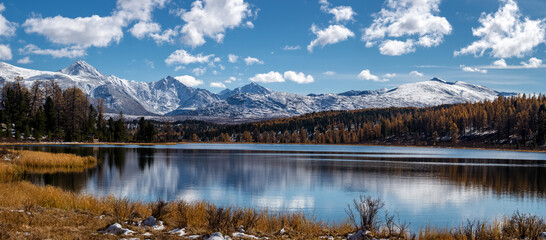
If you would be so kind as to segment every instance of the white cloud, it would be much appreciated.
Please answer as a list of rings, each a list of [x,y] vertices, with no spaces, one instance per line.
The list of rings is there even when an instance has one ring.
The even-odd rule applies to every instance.
[[[226,88],[226,87],[223,83],[219,82],[211,82],[210,85],[210,87],[219,88]]]
[[[60,16],[43,18],[41,17],[35,17],[27,19],[23,24],[26,33],[36,33],[44,36],[50,41],[54,43],[68,45],[76,45],[85,48],[92,46],[97,47],[105,47],[113,43],[119,43],[123,35],[122,27],[125,25],[124,21],[115,17],[102,17],[95,15],[89,17],[78,17],[73,19]]]
[[[323,11],[334,15],[334,21],[337,22],[347,21],[354,20],[354,17],[356,14],[350,6],[346,6],[330,7],[332,5],[326,0],[319,0],[319,4],[321,4],[321,10]]]
[[[27,57],[22,58],[17,61],[17,63],[22,64],[27,64],[32,63],[32,61],[29,56],[25,56]]]
[[[200,68],[195,68],[192,70],[192,74],[193,72],[196,76],[200,76],[202,75],[206,72],[206,68],[204,67]]]
[[[503,67],[507,67],[507,63],[506,63],[505,59],[500,59],[498,60],[497,60],[493,62],[493,66]]]
[[[521,64],[527,68],[539,68],[542,64],[543,61],[540,59],[533,57],[526,62],[521,62]]]
[[[177,71],[185,69],[185,66],[177,66],[177,68],[176,66],[174,70]]]
[[[490,65],[486,66],[481,66],[478,68],[489,69],[520,69],[541,68],[546,68],[546,64],[543,64],[543,60],[533,57],[532,57],[526,61],[522,61],[521,60],[520,65],[508,65],[504,59],[500,59],[495,61]]]
[[[179,33],[179,31],[180,27],[178,26],[173,29],[167,29],[160,33],[159,32],[155,33],[150,33],[149,36],[159,45],[165,43],[174,43],[174,37],[176,37]]]
[[[302,48],[298,45],[293,46],[287,45],[285,45],[282,49],[286,51],[300,50],[298,49]]]
[[[354,37],[354,33],[344,26],[340,25],[331,25],[325,29],[319,29],[313,24],[310,30],[315,34],[317,38],[310,42],[307,48],[309,52],[313,52],[313,48],[317,46],[325,47],[325,45],[332,44],[347,40],[350,37]]]
[[[25,33],[34,33],[45,36],[50,42],[84,49],[90,47],[106,47],[113,43],[119,43],[123,35],[123,28],[135,21],[140,21],[130,31],[134,35],[140,38],[147,34],[159,31],[160,27],[157,23],[151,22],[152,11],[156,8],[162,8],[168,0],[117,0],[117,9],[109,16],[103,16],[93,15],[89,17],[84,17],[70,18],[59,16],[42,18],[41,16],[34,16],[26,20],[22,25],[25,29]]]
[[[248,3],[243,0],[198,0],[192,3],[192,7],[190,11],[182,11],[179,16],[186,22],[181,31],[183,35],[182,40],[185,43],[194,47],[202,45],[206,42],[205,37],[213,38],[217,42],[222,42],[226,29],[231,29],[243,25],[249,26],[248,22],[242,22],[246,18],[253,15]]]
[[[468,72],[475,72],[484,73],[484,74],[488,72],[488,70],[484,69],[477,68],[475,67],[471,67],[462,65],[460,66],[463,71]]]
[[[362,80],[366,80],[378,82],[386,82],[390,80],[385,78],[384,79],[380,79],[378,76],[371,74],[371,73],[369,69],[364,69],[366,70],[363,70],[359,73],[358,78]]]
[[[171,0],[117,0],[117,7],[118,11],[114,13],[114,16],[128,22],[136,20],[140,21],[151,22],[152,12],[155,8],[163,8],[167,2]]]
[[[221,60],[221,58],[219,57],[215,57],[213,60],[213,62],[220,62]]]
[[[0,60],[11,60],[13,56],[12,53],[11,49],[9,45],[6,45],[0,44]]]
[[[287,80],[293,81],[299,84],[306,84],[314,82],[314,78],[310,75],[308,75],[306,76],[303,72],[297,73],[293,71],[286,71],[284,74],[284,78]]]
[[[206,63],[210,61],[210,57],[211,58],[215,56],[212,54],[203,56],[203,54],[201,53],[197,55],[192,55],[183,49],[179,49],[181,50],[176,50],[176,51],[169,55],[165,62],[167,65],[178,64],[183,64],[185,65],[195,63]]]
[[[370,47],[375,46],[379,41],[380,50],[381,54],[388,55],[400,55],[415,51],[415,46],[429,47],[438,46],[443,40],[443,36],[451,33],[452,27],[445,17],[437,16],[435,14],[439,13],[439,8],[440,0],[387,0],[387,8],[383,8],[379,13],[373,15],[374,19],[372,25],[364,30],[362,40],[366,42],[366,47]],[[392,39],[406,38],[406,41],[396,40]]]
[[[531,20],[527,17],[523,18],[515,1],[513,0],[501,0],[504,5],[499,8],[494,14],[487,14],[483,13],[479,20],[482,26],[472,29],[473,35],[481,39],[475,41],[466,47],[454,52],[454,55],[474,54],[476,56],[482,56],[486,50],[491,49],[490,55],[499,58],[522,57],[531,52],[534,47],[546,42],[545,38],[546,34],[546,19]]]
[[[229,84],[230,83],[235,82],[233,81],[237,81],[237,78],[233,76],[231,77],[229,77],[227,81],[226,79],[224,82]]]
[[[29,44],[24,47],[19,49],[20,54],[24,54],[29,55],[27,54],[42,55],[48,55],[53,57],[54,58],[64,58],[62,57],[70,58],[74,58],[81,57],[86,55],[86,50],[77,46],[61,48],[62,49],[41,49],[35,45],[31,44]]]
[[[254,58],[249,56],[245,58],[244,61],[246,65],[260,64],[264,64],[264,62],[256,58]]]
[[[182,75],[184,76],[179,76],[173,77],[177,80],[185,85],[189,87],[194,87],[203,84],[203,81],[201,80],[196,79],[192,76],[186,75]]]
[[[9,37],[15,35],[15,31],[17,26],[17,24],[9,21],[1,14],[5,9],[5,7],[3,3],[0,3],[0,36],[5,37]]]
[[[268,73],[257,74],[253,77],[249,78],[250,81],[255,82],[270,83],[281,82],[285,82],[285,80],[281,74],[277,72],[271,71]]]
[[[145,65],[152,69],[155,69],[155,65],[154,62],[147,59],[144,59],[144,63],[147,64]]]
[[[161,27],[158,23],[150,22],[139,22],[133,26],[130,30],[131,34],[136,37],[136,38],[141,39],[150,34],[156,33],[161,31]]]
[[[323,75],[330,76],[332,76],[336,74],[334,71],[327,71],[323,73]]]
[[[383,75],[383,77],[388,78],[392,78],[397,76],[397,74],[395,73],[387,73]]]
[[[334,17],[335,22],[339,22],[346,21],[354,20],[354,15],[356,15],[356,14],[350,6],[339,6],[328,10],[330,11],[327,11],[335,16]]]
[[[229,54],[228,57],[228,62],[233,63],[237,62],[238,58],[238,56],[233,54]]]
[[[408,39],[407,41],[389,40],[383,41],[380,46],[379,50],[382,55],[397,56],[405,54],[412,52],[416,51],[415,50],[414,44],[412,39]]]
[[[423,73],[416,71],[412,71],[408,74],[419,77],[423,77],[425,75]]]

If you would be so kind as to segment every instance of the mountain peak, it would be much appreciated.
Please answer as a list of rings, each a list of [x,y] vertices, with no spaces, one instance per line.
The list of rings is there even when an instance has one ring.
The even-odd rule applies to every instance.
[[[92,66],[86,62],[82,60],[78,60],[74,62],[74,63],[67,67],[63,69],[59,70],[59,72],[69,75],[80,76],[82,76],[94,78],[102,78],[105,76]]]
[[[433,78],[429,80],[431,81],[435,81],[443,83],[447,83],[447,81],[441,79],[436,77]]]
[[[268,94],[272,92],[272,91],[254,82],[251,82],[251,83],[241,87],[235,89],[234,91],[238,91],[238,93],[242,93],[261,94]]]

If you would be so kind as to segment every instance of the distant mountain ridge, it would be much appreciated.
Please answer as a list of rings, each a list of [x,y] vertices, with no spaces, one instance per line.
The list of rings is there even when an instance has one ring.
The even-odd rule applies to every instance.
[[[100,98],[104,99],[104,105],[107,112],[114,113],[122,111],[126,114],[145,116],[191,116],[198,119],[202,117],[220,117],[224,118],[253,119],[295,116],[307,113],[330,110],[347,110],[382,107],[404,107],[411,106],[420,107],[467,102],[473,102],[486,100],[492,100],[499,96],[513,95],[513,93],[501,93],[485,87],[462,82],[449,82],[436,78],[427,81],[405,84],[393,89],[368,90],[364,91],[353,90],[338,94],[317,94],[301,95],[283,92],[272,91],[254,82],[232,90],[226,89],[217,94],[204,89],[188,87],[175,78],[169,76],[154,82],[139,82],[122,79],[112,75],[106,76],[85,61],[79,60],[69,66],[56,72],[41,71],[17,67],[0,61],[0,86],[6,81],[13,81],[17,75],[24,78],[23,83],[30,87],[34,81],[44,81],[55,80],[61,88],[78,87],[95,103]]]

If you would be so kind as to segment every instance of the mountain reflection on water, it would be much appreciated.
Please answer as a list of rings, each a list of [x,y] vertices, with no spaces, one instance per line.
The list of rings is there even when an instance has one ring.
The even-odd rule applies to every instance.
[[[144,201],[167,200],[207,200],[219,205],[250,206],[272,210],[302,211],[328,221],[346,219],[345,208],[354,199],[363,194],[378,196],[385,200],[387,209],[399,213],[401,218],[411,221],[414,227],[427,223],[440,226],[461,222],[468,218],[488,219],[509,214],[517,210],[546,216],[546,155],[535,154],[530,158],[524,153],[520,154],[522,160],[511,159],[513,155],[503,158],[500,151],[495,159],[475,158],[475,151],[455,150],[445,156],[430,154],[428,150],[420,153],[386,151],[381,153],[381,147],[374,147],[373,151],[352,152],[333,151],[331,146],[324,151],[310,150],[303,145],[300,152],[291,145],[290,149],[254,146],[255,150],[221,150],[222,145],[215,145],[214,149],[205,149],[207,144],[202,144],[193,149],[186,145],[166,146],[125,146],[121,147],[83,146],[59,146],[23,147],[44,151],[74,153],[80,155],[93,155],[102,161],[97,167],[80,173],[37,174],[29,176],[29,180],[37,184],[58,186],[64,189],[100,196],[111,195]],[[456,154],[461,158],[452,158]]]

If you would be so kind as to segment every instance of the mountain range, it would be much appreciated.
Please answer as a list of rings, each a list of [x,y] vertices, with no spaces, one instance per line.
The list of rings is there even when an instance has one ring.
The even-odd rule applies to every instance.
[[[169,76],[155,82],[139,82],[122,79],[112,75],[106,76],[85,61],[79,60],[67,67],[55,72],[27,69],[0,62],[0,86],[7,81],[13,81],[18,76],[23,77],[24,84],[29,87],[36,81],[44,81],[55,80],[61,88],[78,87],[89,97],[92,103],[96,103],[99,98],[104,99],[104,106],[107,113],[122,113],[137,116],[183,116],[187,118],[204,119],[216,118],[229,119],[262,119],[294,116],[312,112],[332,110],[346,110],[381,107],[404,107],[411,106],[420,107],[467,102],[473,102],[494,99],[501,95],[510,95],[514,93],[502,93],[488,88],[459,81],[455,82],[449,82],[436,78],[426,81],[404,84],[392,89],[383,89],[367,91],[355,90],[337,94],[318,94],[300,95],[291,93],[272,91],[254,82],[232,90],[226,89],[217,94],[204,89],[194,88],[187,86],[175,77]]]

